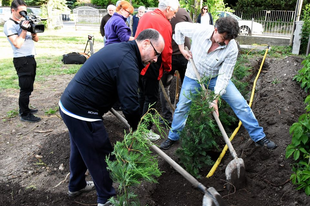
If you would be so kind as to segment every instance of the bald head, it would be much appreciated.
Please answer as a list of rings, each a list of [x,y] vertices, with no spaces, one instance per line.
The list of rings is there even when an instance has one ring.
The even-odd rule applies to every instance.
[[[157,30],[153,29],[146,29],[141,32],[136,39],[139,49],[143,63],[146,64],[156,62],[159,56],[162,52],[164,48],[165,44],[164,39],[162,36]]]

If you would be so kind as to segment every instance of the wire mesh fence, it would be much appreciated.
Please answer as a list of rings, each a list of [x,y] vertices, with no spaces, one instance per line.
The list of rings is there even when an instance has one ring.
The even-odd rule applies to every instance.
[[[244,13],[239,11],[235,11],[234,14],[238,16],[244,20],[250,20],[254,22],[256,22],[262,25],[263,27],[263,35],[274,36],[279,36],[290,37],[294,31],[294,27],[295,11],[277,10],[263,10],[261,11],[260,11],[248,14],[249,13]]]

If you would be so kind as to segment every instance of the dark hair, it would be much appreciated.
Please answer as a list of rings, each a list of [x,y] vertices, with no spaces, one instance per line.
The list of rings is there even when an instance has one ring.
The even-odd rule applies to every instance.
[[[11,4],[11,9],[17,10],[16,9],[20,6],[27,6],[25,2],[22,0],[13,0]]]
[[[153,29],[146,29],[144,30],[140,33],[136,39],[138,41],[142,41],[146,39],[154,40],[155,42],[158,41],[159,37],[160,37],[160,33],[157,30]]]
[[[204,5],[201,9],[201,14],[203,14],[203,9],[206,7],[208,10],[208,6],[206,5]]]
[[[239,26],[238,22],[235,18],[231,17],[221,17],[215,22],[215,26],[220,34],[225,33],[226,33],[225,40],[228,40],[237,38],[239,31]]]

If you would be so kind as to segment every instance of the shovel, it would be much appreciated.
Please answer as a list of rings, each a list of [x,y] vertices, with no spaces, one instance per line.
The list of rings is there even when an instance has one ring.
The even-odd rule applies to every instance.
[[[215,119],[220,130],[233,158],[235,158],[231,161],[230,161],[225,170],[226,180],[236,187],[236,188],[240,188],[244,186],[246,182],[245,171],[245,167],[243,159],[238,157],[229,139],[219,118],[215,112],[214,110],[212,113]],[[190,57],[190,61],[194,69],[197,78],[200,83],[201,79],[198,71],[192,59]],[[204,84],[201,84],[203,91],[207,91]],[[228,185],[228,189],[230,188]],[[188,51],[187,47],[186,50]]]
[[[227,206],[227,205],[224,201],[221,196],[213,187],[209,187],[208,189],[202,184],[199,182],[191,175],[178,164],[171,158],[165,153],[155,145],[153,143],[149,142],[150,147],[160,156],[167,162],[178,172],[186,179],[196,188],[200,190],[204,193],[203,202],[202,206]],[[122,122],[128,127],[129,130],[130,126],[125,118],[122,116],[112,108],[111,107],[111,112]]]

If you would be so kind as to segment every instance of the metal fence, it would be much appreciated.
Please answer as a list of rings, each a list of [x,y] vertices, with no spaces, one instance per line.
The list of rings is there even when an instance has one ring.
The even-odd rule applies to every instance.
[[[248,20],[262,24],[264,30],[262,35],[275,36],[286,37],[290,37],[293,33],[294,29],[294,25],[295,11],[275,10],[263,10],[261,11],[249,14],[245,14],[239,11],[235,11],[234,14],[238,16],[244,20]]]

